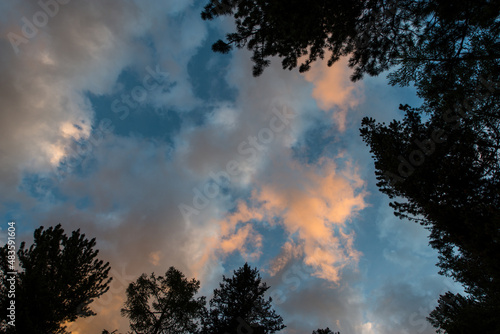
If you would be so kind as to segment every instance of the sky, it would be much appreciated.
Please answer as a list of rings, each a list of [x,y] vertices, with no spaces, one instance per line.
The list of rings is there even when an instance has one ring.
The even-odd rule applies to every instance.
[[[234,28],[233,19],[226,17],[207,22],[200,17],[205,1],[165,0],[55,0],[21,1],[0,3],[0,191],[1,243],[6,241],[7,221],[16,221],[18,241],[31,242],[34,229],[61,224],[67,233],[79,228],[89,237],[96,237],[100,258],[111,263],[113,280],[109,291],[91,305],[98,315],[67,325],[73,333],[101,333],[102,329],[128,331],[128,321],[120,316],[127,285],[143,273],[164,274],[171,265],[202,282],[200,293],[209,297],[224,275],[228,276],[246,262],[257,268],[268,285],[274,307],[287,326],[281,333],[310,333],[315,329],[328,327],[343,334],[434,333],[425,319],[442,293],[457,288],[450,280],[437,274],[437,253],[428,246],[427,231],[419,225],[394,217],[387,197],[377,191],[372,156],[359,135],[360,120],[366,116],[387,122],[403,117],[398,110],[399,103],[418,104],[414,89],[388,86],[385,75],[352,83],[346,58],[328,68],[324,62],[315,63],[308,73],[284,70],[276,58],[258,79],[252,76],[251,52],[237,49],[226,55],[212,53],[210,45]]]

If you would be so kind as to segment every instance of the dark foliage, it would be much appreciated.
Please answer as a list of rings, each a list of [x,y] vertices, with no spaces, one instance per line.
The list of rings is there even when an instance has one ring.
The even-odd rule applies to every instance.
[[[261,279],[257,269],[253,269],[247,264],[235,271],[233,278],[223,277],[223,281],[220,285],[220,289],[215,289],[213,297],[210,301],[210,309],[205,309],[205,297],[194,298],[201,284],[194,279],[188,281],[181,272],[173,267],[169,269],[164,277],[156,277],[153,273],[149,278],[144,274],[127,288],[127,300],[122,314],[130,319],[130,326],[134,333],[154,334],[181,333],[219,333],[223,334],[232,333],[246,333],[261,334],[274,333],[284,328],[281,316],[277,315],[271,306],[271,298],[265,300],[264,295],[269,288]],[[116,330],[112,332],[105,330],[101,334],[117,334]]]
[[[281,317],[273,310],[271,305],[272,299],[265,299],[264,294],[269,288],[262,280],[256,268],[252,269],[246,262],[244,266],[235,271],[232,278],[223,277],[223,281],[220,285],[220,289],[215,289],[213,297],[210,301],[210,307],[206,319],[204,319],[204,333],[218,334],[243,332],[248,333],[274,333],[284,328],[283,321]]]
[[[135,282],[130,284],[126,291],[127,295],[127,299],[125,306],[122,310],[122,314],[130,319],[130,327],[136,333],[152,334],[181,333],[198,333],[201,322],[201,318],[205,312],[205,297],[194,298],[200,287],[200,282],[194,279],[189,280],[178,270],[171,266],[164,276],[157,276],[153,273],[149,277],[143,273]]]
[[[394,65],[401,65],[396,75],[399,82],[413,80],[425,73],[432,73],[436,67],[448,67],[460,61],[498,60],[500,56],[500,45],[497,38],[500,26],[496,20],[500,6],[497,2],[484,0],[438,1],[389,0],[347,1],[310,1],[306,3],[298,0],[284,1],[254,0],[210,0],[201,15],[203,19],[210,20],[223,15],[233,15],[236,23],[236,32],[227,34],[226,41],[219,40],[212,47],[215,52],[228,53],[232,47],[247,48],[253,52],[252,60],[254,64],[253,74],[258,77],[270,63],[269,57],[277,56],[282,59],[282,68],[291,70],[301,63],[298,71],[303,72],[309,70],[311,62],[328,57],[328,65],[332,65],[342,56],[350,56],[349,65],[354,68],[353,80],[361,79],[363,74],[376,75]]]
[[[469,296],[461,297],[468,303],[459,303],[476,314],[471,324],[490,323],[491,314],[500,312],[500,199],[500,114],[499,67],[486,61],[477,63],[475,67],[456,66],[445,75],[452,78],[446,90],[432,81],[424,82],[421,96],[426,99],[420,108],[399,107],[405,114],[403,121],[393,121],[390,125],[378,124],[372,119],[363,119],[361,133],[365,142],[369,145],[375,161],[376,173],[380,190],[394,200],[391,204],[397,216],[418,222],[430,230],[430,244],[440,253],[438,266],[442,269],[440,273],[451,277],[462,284]],[[461,328],[462,316],[456,318],[457,323],[450,325],[453,321],[450,316],[455,313],[439,316],[439,312],[450,309],[441,306],[431,314],[432,324],[455,334],[454,328]],[[485,334],[499,331],[499,320]],[[447,305],[446,301],[441,300],[440,305]]]
[[[332,332],[328,327],[324,329],[318,329],[313,331],[312,334],[340,334],[340,332]]]
[[[106,292],[111,280],[108,275],[110,269],[109,264],[97,259],[98,250],[94,250],[96,243],[95,239],[88,240],[79,230],[73,231],[69,238],[60,225],[46,229],[41,227],[34,231],[34,243],[28,249],[23,241],[17,253],[20,269],[16,289],[16,333],[44,334],[49,333],[67,333],[62,323],[75,320],[80,317],[88,317],[96,314],[89,307],[93,300]],[[4,274],[10,271],[7,265],[7,245],[0,249],[1,280],[2,292],[0,302],[3,313],[7,308],[5,304],[8,300],[4,293],[6,284]],[[13,332],[13,327],[7,327]]]

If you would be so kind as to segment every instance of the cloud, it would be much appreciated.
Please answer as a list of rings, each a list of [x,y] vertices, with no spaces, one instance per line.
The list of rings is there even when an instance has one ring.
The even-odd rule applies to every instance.
[[[368,297],[369,303],[372,306],[368,316],[375,325],[376,333],[385,333],[389,334],[396,333],[421,333],[428,334],[435,333],[435,329],[427,322],[426,318],[437,304],[437,299],[440,293],[447,291],[447,287],[442,285],[442,279],[436,276],[434,277],[429,277],[418,282],[396,282],[390,278],[386,283],[382,285]]]
[[[22,33],[29,30],[25,26],[34,22],[32,17],[48,17],[36,2],[23,1],[10,8],[8,17],[4,17],[0,29],[1,35],[15,34],[23,38],[23,43],[14,46],[8,38],[2,37],[0,50],[2,79],[0,90],[0,150],[4,159],[0,171],[3,189],[2,193],[10,192],[12,196],[23,172],[48,172],[62,160],[72,142],[88,138],[90,134],[94,115],[92,108],[83,93],[87,90],[99,94],[108,92],[120,71],[128,62],[133,46],[127,34],[127,22],[134,13],[135,7],[127,3],[119,6],[120,10],[113,10],[113,1],[104,2],[90,6],[87,2],[74,1],[66,5],[60,5],[56,14],[48,18],[48,23],[39,27],[26,38]],[[101,20],[96,17],[96,13],[106,13],[106,20]]]
[[[199,19],[198,8],[190,8],[189,2],[160,2],[146,6],[143,2],[108,0],[99,2],[73,1],[53,6],[48,9],[33,1],[19,1],[4,13],[0,26],[0,32],[2,36],[0,49],[2,80],[0,84],[0,148],[3,158],[0,174],[2,193],[10,193],[10,201],[17,196],[16,187],[24,173],[50,172],[68,155],[73,142],[89,139],[95,116],[86,94],[102,95],[116,92],[115,85],[119,75],[127,66],[143,72],[146,66],[158,65],[169,72],[175,85],[169,92],[154,91],[149,95],[150,103],[176,107],[183,110],[193,107],[198,102],[192,93],[186,64],[205,38],[206,29]],[[160,64],[153,56],[141,39],[146,33],[152,37],[162,56]],[[186,11],[181,19],[176,18],[180,10]],[[36,21],[45,17],[46,21]],[[14,35],[20,39],[12,39]]]
[[[301,259],[303,256],[303,248],[298,244],[292,241],[288,241],[283,244],[280,252],[271,262],[268,270],[267,271],[271,276],[275,276],[279,272],[283,270],[289,263],[296,259]]]
[[[224,199],[219,195],[207,202],[219,208],[212,217],[206,209],[197,210],[197,214],[189,217],[198,220],[200,216],[211,222],[199,231],[190,231],[197,237],[204,236],[199,246],[192,246],[193,252],[199,256],[195,270],[199,277],[216,277],[224,271],[223,260],[232,254],[240,254],[246,259],[255,260],[265,254],[264,249],[272,237],[269,228],[276,225],[284,231],[285,239],[282,244],[283,252],[275,259],[268,259],[272,265],[270,272],[276,272],[292,258],[287,252],[295,254],[312,267],[316,276],[338,283],[341,281],[340,271],[347,266],[355,266],[361,254],[354,247],[354,235],[348,223],[366,206],[365,200],[364,181],[360,178],[356,165],[349,162],[349,155],[322,159],[319,166],[302,165],[293,158],[292,148],[314,124],[310,117],[324,115],[310,98],[310,93],[301,76],[295,73],[283,71],[279,66],[271,66],[260,78],[249,80],[251,66],[247,51],[235,51],[226,78],[228,84],[239,91],[235,102],[216,105],[209,122],[200,127],[185,129],[176,140],[176,157],[193,177],[199,177],[200,183],[196,187],[201,193],[214,177],[209,175],[223,175],[229,162],[238,160],[240,173],[236,176],[225,174],[230,178],[223,188],[231,195]],[[264,129],[269,129],[276,110],[281,113],[285,108],[294,114],[284,129],[274,133],[273,139],[266,142],[258,141],[253,150],[243,151],[237,148],[250,148],[252,138],[258,138]],[[183,203],[194,207],[191,200]]]
[[[347,113],[354,110],[363,100],[363,84],[359,82],[354,83],[349,79],[352,71],[347,65],[348,59],[344,57],[330,67],[328,67],[326,61],[317,61],[311,65],[311,69],[303,74],[304,78],[308,81],[313,83],[314,87],[312,92],[312,96],[316,101],[319,108],[325,111],[333,110],[333,119],[336,123],[340,132],[346,131],[347,119]]]
[[[333,161],[325,159],[320,166],[307,166],[279,164],[273,168],[276,178],[262,184],[255,184],[250,200],[250,207],[244,202],[239,202],[235,211],[229,214],[226,219],[219,222],[221,228],[220,239],[211,243],[221,254],[229,254],[235,251],[245,254],[248,242],[255,242],[255,238],[248,238],[248,231],[253,231],[252,226],[264,220],[270,225],[275,221],[282,226],[289,238],[295,240],[304,256],[303,261],[315,269],[314,274],[318,277],[337,283],[340,281],[340,270],[347,265],[356,264],[360,255],[353,247],[354,234],[349,231],[347,224],[352,217],[366,206],[364,199],[366,192],[362,189],[363,184],[350,164],[340,172]],[[283,245],[285,252],[270,270],[277,271],[296,249],[289,241]],[[225,246],[228,241],[238,241],[229,243],[232,247]]]
[[[271,281],[271,295],[273,291],[276,297],[281,296],[281,300],[277,298],[278,302],[277,309],[288,321],[284,333],[290,334],[295,333],[310,333],[315,329],[328,327],[334,332],[339,331],[344,334],[350,334],[361,333],[360,328],[364,323],[364,310],[366,306],[361,290],[355,287],[355,283],[359,282],[359,277],[351,272],[346,273],[346,283],[339,287],[333,287],[329,282],[315,278],[301,278],[307,276],[308,272],[302,269],[300,264],[292,263],[277,275],[282,281]]]
[[[251,225],[248,224],[238,229],[235,233],[231,235],[227,238],[223,238],[220,243],[220,248],[223,253],[231,253],[238,250],[242,253],[245,260],[250,261],[257,259],[262,253],[262,235],[256,233]],[[251,253],[248,252],[247,247],[248,245],[252,245],[252,247],[255,247],[255,251]]]
[[[314,165],[298,162],[292,149],[320,124],[327,130],[335,125],[344,135],[363,104],[364,85],[350,83],[344,59],[331,68],[318,62],[304,75],[282,70],[277,61],[259,78],[252,78],[250,56],[247,50],[235,50],[227,66],[218,64],[228,86],[236,92],[235,99],[202,101],[193,92],[193,84],[202,73],[188,72],[189,65],[202,46],[208,50],[207,23],[199,19],[200,8],[187,1],[73,1],[59,8],[59,13],[16,53],[4,37],[0,53],[3,78],[0,84],[0,138],[2,191],[11,201],[18,188],[31,201],[22,209],[39,224],[50,225],[62,222],[67,232],[80,227],[90,238],[96,236],[102,259],[111,262],[113,281],[110,291],[92,305],[99,316],[80,321],[71,328],[80,333],[127,328],[127,319],[120,317],[127,285],[142,273],[161,272],[173,264],[189,277],[201,279],[204,295],[231,269],[226,261],[233,254],[266,268],[274,287],[284,289],[288,301],[279,305],[287,316],[288,332],[309,332],[318,327],[338,328],[343,333],[377,331],[383,325],[392,330],[403,322],[383,322],[391,317],[390,309],[378,308],[368,320],[362,316],[366,305],[361,292],[354,287],[362,275],[356,272],[361,253],[357,248],[354,227],[358,216],[368,205],[366,185],[368,154],[359,139],[335,137],[335,141],[319,153]],[[132,135],[120,136],[108,130],[92,145],[92,138],[99,126],[95,120],[100,118],[89,102],[88,95],[111,97],[132,93],[123,82],[116,83],[124,70],[132,71],[141,78],[146,66],[168,73],[169,89],[150,90],[145,104],[179,113],[183,123],[172,143]],[[396,255],[386,259],[408,269],[416,258],[426,259],[420,234],[413,239],[403,237],[416,231],[400,231],[389,221],[379,220],[380,240],[396,250]],[[8,32],[21,33],[22,16],[30,18],[40,9],[35,1],[22,1],[3,12],[0,30],[5,37]],[[179,210],[180,203],[194,207],[197,194],[210,188],[218,190],[193,214],[185,216]],[[44,199],[35,199],[19,186],[28,171],[39,177],[32,186],[39,190]],[[76,140],[89,150],[65,173],[54,176],[54,168],[68,166],[77,147]],[[204,110],[202,125],[185,117]],[[298,264],[303,272],[290,276],[285,273]],[[416,288],[409,300],[419,300],[420,288]],[[384,304],[383,295],[376,295],[375,302]],[[237,161],[237,174],[229,173]]]
[[[201,278],[192,271],[198,255],[193,249],[203,241],[202,237],[211,229],[210,221],[204,221],[203,217],[192,222],[195,226],[187,225],[178,209],[179,200],[188,199],[192,194],[189,185],[195,182],[180,164],[166,159],[164,153],[168,148],[168,144],[151,142],[145,139],[110,135],[105,138],[100,146],[94,148],[91,158],[94,162],[88,164],[84,161],[85,171],[81,174],[70,174],[58,182],[56,190],[65,195],[65,201],[53,204],[50,211],[38,214],[38,222],[46,226],[61,222],[66,232],[79,228],[90,237],[97,237],[97,247],[100,251],[99,257],[105,261],[109,261],[112,268],[111,275],[114,279],[110,291],[92,304],[98,316],[78,321],[72,328],[81,332],[99,332],[103,329],[128,328],[128,320],[120,316],[120,309],[123,305],[126,287],[141,274],[155,272],[162,275],[172,265],[190,277]],[[77,205],[82,198],[89,198],[88,202],[83,208]],[[215,214],[210,207],[205,213],[210,216]]]
[[[158,266],[160,262],[161,256],[161,251],[154,251],[149,254],[149,262],[154,266]]]

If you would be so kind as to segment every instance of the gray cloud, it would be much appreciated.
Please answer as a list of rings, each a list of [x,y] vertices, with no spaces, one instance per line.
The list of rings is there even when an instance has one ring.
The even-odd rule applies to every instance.
[[[147,103],[159,108],[171,108],[182,113],[198,108],[202,102],[193,93],[188,63],[205,41],[208,26],[199,19],[199,9],[187,1],[160,1],[154,2],[109,0],[105,1],[70,1],[28,42],[20,45],[17,55],[7,39],[1,39],[0,126],[0,151],[2,155],[0,174],[2,200],[23,200],[28,215],[44,226],[62,222],[67,232],[80,227],[89,236],[96,236],[102,257],[111,263],[115,279],[111,291],[93,305],[100,315],[76,324],[73,329],[80,332],[99,332],[104,328],[125,330],[128,322],[119,315],[127,283],[143,272],[163,273],[171,264],[203,281],[204,291],[209,291],[227,271],[224,254],[217,253],[224,219],[236,206],[235,199],[248,200],[252,190],[274,189],[277,194],[299,193],[293,207],[313,197],[312,184],[329,199],[347,197],[341,190],[355,189],[352,197],[364,188],[363,181],[372,177],[369,154],[355,131],[356,140],[344,139],[325,149],[318,158],[352,160],[353,164],[333,167],[330,175],[317,166],[301,166],[293,157],[292,148],[321,121],[337,135],[331,113],[320,110],[312,96],[316,84],[293,72],[283,71],[276,60],[259,79],[252,78],[248,51],[234,51],[224,80],[239,93],[234,101],[214,101],[212,113],[203,126],[184,124],[172,147],[165,143],[131,136],[123,137],[107,132],[95,145],[88,140],[96,117],[85,94],[89,92],[98,95],[129,93],[115,81],[124,68],[142,73],[147,66],[161,68],[175,85],[172,90],[150,92]],[[284,314],[288,333],[309,332],[318,327],[329,327],[347,333],[376,333],[380,329],[396,332],[398,328],[406,328],[418,306],[427,305],[440,283],[431,279],[417,286],[408,285],[406,276],[382,287],[371,296],[374,307],[369,308],[360,286],[365,274],[356,273],[350,259],[335,285],[311,276],[315,271],[303,266],[303,252],[287,258],[270,279],[270,284],[286,295],[286,301],[278,305]],[[380,231],[378,242],[387,243],[385,260],[414,273],[428,265],[425,235],[383,218],[391,213],[381,210],[378,224]],[[241,161],[242,172],[227,185],[228,192],[209,200],[202,210],[186,219],[178,209],[182,202],[193,206],[194,190],[210,182],[210,172],[224,172],[231,160]],[[283,107],[297,114],[284,129],[274,133],[274,139],[255,152],[255,159],[250,159],[250,137],[258,137]],[[40,9],[35,1],[23,1],[3,14],[0,29],[3,37],[9,32],[21,33],[22,16],[31,17]],[[347,99],[352,88],[338,99],[325,99],[329,108],[343,107],[348,125],[357,124],[362,114],[382,115],[386,110],[369,108],[361,102]],[[90,148],[67,174],[55,174],[55,168],[68,155],[75,139],[88,143]],[[44,197],[36,199],[16,190],[26,172],[41,175],[39,188]],[[356,218],[349,206],[339,220],[349,233]],[[346,249],[357,255],[354,245],[341,245],[333,232],[331,236],[340,253]],[[322,186],[332,179],[348,181],[328,190]],[[263,225],[256,225],[250,237],[267,234]],[[285,276],[293,265],[300,265],[304,273]],[[140,41],[146,35],[151,38],[155,51]],[[367,99],[379,94],[366,84]],[[267,266],[269,258],[264,257],[253,262]],[[355,234],[338,239],[353,242]],[[203,262],[203,255],[217,255]],[[217,27],[231,24],[227,20]],[[268,202],[280,196],[270,196]],[[206,242],[213,236],[214,243]]]
[[[60,5],[56,13],[48,19],[48,23],[39,27],[30,39],[24,37],[23,30],[28,23],[24,18],[33,24],[33,16],[41,13],[49,17],[35,1],[22,1],[11,7],[8,20],[3,20],[0,29],[2,37],[12,33],[24,38],[25,42],[16,47],[20,50],[17,54],[8,39],[2,39],[0,51],[2,59],[0,70],[2,74],[0,106],[0,150],[2,154],[2,163],[0,173],[2,184],[2,194],[16,195],[15,188],[23,172],[47,172],[59,162],[69,144],[75,139],[83,139],[89,136],[94,115],[91,106],[83,94],[84,89],[99,94],[108,92],[118,74],[127,63],[127,55],[133,52],[134,47],[129,35],[122,33],[136,8],[131,4],[120,6],[122,11],[112,10],[114,2],[110,1],[89,5],[91,3],[73,1],[66,5]],[[104,21],[101,13],[107,13]]]

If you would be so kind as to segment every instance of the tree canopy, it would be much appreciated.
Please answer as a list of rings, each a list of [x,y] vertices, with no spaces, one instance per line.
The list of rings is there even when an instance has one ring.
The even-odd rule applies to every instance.
[[[252,268],[246,263],[235,271],[233,277],[229,278],[224,276],[219,288],[214,290],[213,296],[209,304],[210,305],[207,317],[204,321],[204,333],[220,334],[229,333],[238,333],[242,331],[256,333],[274,333],[284,328],[283,321],[281,317],[273,309],[271,296],[267,299],[263,296],[269,287],[261,278],[257,268]]]
[[[328,327],[324,329],[318,329],[313,331],[312,334],[340,334],[340,332],[335,332],[331,331]]]
[[[130,326],[134,333],[154,334],[183,333],[215,333],[219,334],[236,333],[274,333],[284,328],[282,318],[272,309],[271,298],[265,299],[264,294],[270,288],[262,280],[257,268],[251,268],[247,263],[235,271],[233,277],[229,278],[224,276],[219,288],[215,290],[207,310],[205,305],[206,297],[195,297],[200,287],[200,282],[194,279],[188,281],[183,274],[172,266],[163,277],[143,274],[134,282],[130,284],[127,290],[127,300],[121,314],[130,319]],[[102,334],[112,334],[117,332],[104,330]]]
[[[17,253],[20,269],[17,274],[18,280],[16,284],[16,328],[7,327],[9,332],[41,334],[52,333],[67,333],[64,323],[74,321],[80,317],[88,317],[96,314],[89,307],[93,300],[103,294],[108,290],[111,279],[108,275],[110,269],[109,263],[105,263],[97,258],[99,251],[94,249],[96,245],[95,238],[89,240],[78,230],[72,232],[71,236],[67,236],[60,224],[45,230],[43,226],[35,230],[33,244],[28,248],[23,241]],[[7,244],[0,251],[1,287],[6,285],[4,274],[11,271],[7,265]],[[7,296],[2,292],[0,302],[0,306],[3,313],[7,308]]]
[[[497,39],[499,26],[496,20],[500,4],[489,0],[433,1],[391,0],[345,1],[310,1],[306,3],[300,0],[282,1],[256,0],[211,0],[205,7],[201,15],[204,20],[212,20],[219,16],[232,15],[235,19],[236,31],[226,35],[226,40],[220,40],[212,45],[215,52],[228,53],[234,45],[238,48],[247,48],[252,51],[253,74],[258,77],[270,63],[269,58],[276,56],[282,59],[282,68],[291,70],[299,65],[300,72],[308,71],[311,63],[326,56],[330,66],[342,56],[349,56],[349,64],[354,70],[352,78],[356,80],[361,79],[363,74],[376,75],[396,64],[400,66],[399,80],[412,80],[424,73],[434,72],[436,68],[450,66],[458,61],[497,60],[500,56],[500,45]]]
[[[468,119],[457,119],[456,123],[448,122],[435,116],[423,122],[418,111],[408,106],[401,107],[407,113],[403,121],[394,121],[388,125],[375,123],[374,119],[365,119],[361,131],[364,139],[373,153],[379,189],[393,200],[391,204],[397,216],[415,221],[429,229],[431,246],[438,250],[440,273],[451,277],[462,284],[469,295],[468,309],[475,305],[484,311],[482,317],[476,316],[469,325],[474,326],[500,311],[500,265],[498,257],[500,250],[500,193],[500,180],[498,136],[484,134],[490,129],[473,126],[478,115],[473,115]],[[499,124],[498,119],[490,122],[498,132]],[[433,316],[446,309],[442,307],[433,312]],[[438,317],[432,324],[439,324]],[[447,304],[444,299],[440,304]],[[458,322],[464,317],[457,317]]]
[[[122,310],[122,314],[130,319],[130,328],[136,333],[152,334],[185,333],[198,333],[201,325],[201,319],[205,310],[205,297],[201,297],[195,298],[200,286],[200,282],[194,279],[188,280],[180,271],[173,267],[170,267],[164,276],[156,276],[153,272],[149,277],[145,274],[141,275],[136,281],[130,284],[126,291],[127,297],[124,308]]]

